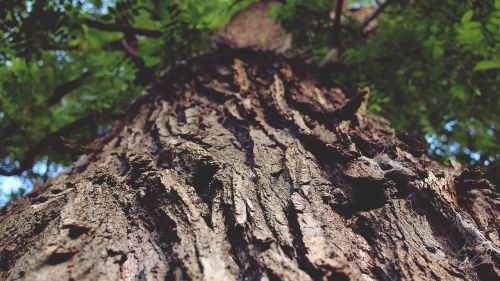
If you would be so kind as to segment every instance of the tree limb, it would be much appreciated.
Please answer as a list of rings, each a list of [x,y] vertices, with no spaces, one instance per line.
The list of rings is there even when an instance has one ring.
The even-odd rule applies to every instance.
[[[337,0],[336,3],[335,15],[334,19],[332,37],[332,47],[335,48],[339,48],[341,43],[341,37],[340,39],[341,29],[341,19],[344,2],[344,0]]]
[[[136,41],[135,37],[131,35],[125,35],[125,39],[113,41],[108,44],[107,47],[113,50],[123,51],[125,54],[131,61],[137,69],[135,82],[136,82],[142,85],[147,85],[154,78],[155,72],[155,68],[146,66],[144,61],[137,52],[133,45]]]
[[[86,71],[78,78],[67,82],[62,84],[55,87],[53,95],[47,100],[47,106],[51,106],[58,103],[61,99],[72,91],[76,89],[82,85],[87,79],[90,75],[90,71]]]
[[[19,167],[15,168],[11,168],[7,165],[3,163],[0,164],[0,175],[5,176],[10,176],[19,175],[26,170],[33,166],[36,156],[43,150],[55,142],[59,140],[60,136],[65,135],[76,129],[81,128],[83,125],[92,123],[94,118],[92,114],[89,114],[55,131],[48,134],[43,138],[36,144],[29,149],[26,153],[24,157],[19,163]]]
[[[105,31],[111,31],[122,32],[128,34],[133,34],[140,35],[157,38],[157,37],[161,37],[163,33],[160,31],[141,28],[136,28],[131,26],[121,25],[114,23],[105,23],[87,19],[83,22],[93,28]]]
[[[370,16],[363,20],[363,21],[361,24],[361,30],[363,30],[374,20],[380,15],[391,2],[390,0],[386,0],[385,2],[379,5],[379,6]]]

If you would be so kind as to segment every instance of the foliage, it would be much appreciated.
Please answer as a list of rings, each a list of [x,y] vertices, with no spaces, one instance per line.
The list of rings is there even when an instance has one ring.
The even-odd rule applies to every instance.
[[[293,47],[291,51],[294,55],[298,55],[304,57],[311,56],[316,59],[323,57],[329,50],[332,40],[331,36],[333,25],[330,15],[331,11],[334,10],[333,0],[317,0],[311,1],[295,0],[291,0],[284,3],[276,3],[269,12],[269,16],[277,21],[281,22],[285,29],[292,33]]]

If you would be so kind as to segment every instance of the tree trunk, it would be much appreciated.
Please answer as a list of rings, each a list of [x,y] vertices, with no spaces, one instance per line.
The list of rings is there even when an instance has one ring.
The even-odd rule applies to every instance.
[[[304,66],[273,54],[248,51],[223,50],[213,54],[200,56],[160,77],[130,109],[125,117],[105,139],[106,143],[99,151],[82,157],[71,169],[28,197],[4,207],[0,212],[0,278],[10,280],[383,280],[499,280],[498,194],[477,170],[464,170],[440,165],[426,154],[424,146],[410,136],[393,131],[386,120],[365,112],[368,90],[361,91],[348,100],[339,89],[325,89]]]

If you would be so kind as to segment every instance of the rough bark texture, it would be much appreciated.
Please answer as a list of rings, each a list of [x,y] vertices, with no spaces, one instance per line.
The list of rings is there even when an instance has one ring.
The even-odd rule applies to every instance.
[[[200,57],[159,78],[130,109],[126,118],[117,124],[107,143],[100,152],[84,156],[65,174],[58,177],[45,187],[0,210],[0,279],[13,280],[260,280],[499,280],[498,195],[478,170],[461,170],[440,165],[426,155],[424,146],[407,135],[394,132],[384,119],[366,113],[365,106],[369,91],[361,91],[348,100],[340,90],[322,88],[305,69],[273,54],[227,50]]]

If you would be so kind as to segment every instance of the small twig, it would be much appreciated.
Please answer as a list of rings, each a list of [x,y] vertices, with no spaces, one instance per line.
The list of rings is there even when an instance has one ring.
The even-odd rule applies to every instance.
[[[115,23],[108,23],[100,22],[88,19],[83,22],[89,26],[89,27],[105,31],[109,31],[122,32],[128,34],[135,34],[140,35],[157,38],[162,36],[164,34],[160,31],[141,28],[137,28],[130,26],[126,26]]]
[[[391,2],[390,0],[386,0],[384,3],[380,4],[378,0],[377,3],[379,6],[368,18],[364,19],[362,23],[361,24],[361,30],[363,30],[374,20],[380,15]]]
[[[337,0],[336,3],[335,14],[333,26],[332,39],[332,47],[335,48],[340,48],[341,40],[341,19],[344,0]]]

